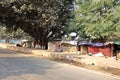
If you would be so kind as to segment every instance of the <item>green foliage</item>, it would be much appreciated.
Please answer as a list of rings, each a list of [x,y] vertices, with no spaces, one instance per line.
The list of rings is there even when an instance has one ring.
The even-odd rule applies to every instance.
[[[57,38],[60,38],[65,32],[65,30],[68,25],[69,19],[72,19],[71,12],[73,9],[73,0],[3,0],[1,1],[0,2],[0,23],[4,24],[9,31],[11,31],[15,30],[15,31],[19,28],[20,28],[25,32],[30,34],[36,40],[40,40],[41,42],[44,38],[44,40],[49,40],[51,37],[51,39],[59,37]]]
[[[16,30],[18,31],[15,31],[9,32],[8,28],[2,27],[0,27],[0,39],[5,39],[9,37],[11,39],[27,39],[31,38],[32,39],[29,35],[30,34],[25,33],[23,30],[19,29]]]
[[[115,36],[118,37],[120,36],[120,31],[119,33],[120,25],[120,18],[119,14],[120,10],[120,0],[76,0],[76,5],[80,6],[75,10],[75,12],[74,23],[72,24],[76,25],[76,29],[80,32],[87,36],[91,38],[110,38]]]

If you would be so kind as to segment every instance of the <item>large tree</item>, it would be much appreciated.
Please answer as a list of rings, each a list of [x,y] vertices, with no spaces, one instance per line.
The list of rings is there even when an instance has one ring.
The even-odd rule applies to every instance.
[[[73,23],[75,27],[70,27],[71,30],[76,30],[81,34],[86,36],[90,38],[103,38],[105,39],[113,37],[120,37],[120,31],[119,33],[120,27],[120,0],[76,0],[76,9],[74,13],[75,13],[75,17],[72,22]]]
[[[47,49],[47,43],[49,39],[58,38],[65,33],[65,30],[68,25],[69,20],[72,18],[71,13],[71,12],[73,9],[73,0],[1,0],[0,3],[0,21],[1,25],[5,25],[8,30],[10,31],[17,30],[19,28],[21,28],[25,32],[30,34],[35,40],[45,44]]]

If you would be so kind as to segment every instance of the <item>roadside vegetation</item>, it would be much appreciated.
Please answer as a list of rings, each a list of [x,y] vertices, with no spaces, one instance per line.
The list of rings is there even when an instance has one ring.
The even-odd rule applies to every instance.
[[[0,3],[0,23],[1,27],[6,27],[7,31],[8,32],[12,32],[12,35],[16,34],[18,34],[13,32],[16,31],[14,32],[18,31],[19,33],[19,29],[28,34],[36,41],[40,43],[44,43],[46,47],[45,46],[46,50],[48,46],[48,41],[52,40],[59,39],[66,34],[68,34],[72,32],[76,32],[80,37],[91,39],[106,39],[104,40],[120,37],[120,31],[119,33],[120,27],[120,18],[119,14],[120,10],[120,0],[33,0],[1,0]]]

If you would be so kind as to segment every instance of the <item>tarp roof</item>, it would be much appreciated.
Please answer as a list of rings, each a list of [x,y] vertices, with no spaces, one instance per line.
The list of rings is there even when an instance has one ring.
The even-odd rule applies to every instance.
[[[62,41],[61,44],[65,43],[66,44],[75,45],[76,46],[77,45],[77,41]]]
[[[79,42],[79,45],[86,45],[95,46],[99,47],[104,46],[104,43],[92,43],[85,41],[81,42]]]

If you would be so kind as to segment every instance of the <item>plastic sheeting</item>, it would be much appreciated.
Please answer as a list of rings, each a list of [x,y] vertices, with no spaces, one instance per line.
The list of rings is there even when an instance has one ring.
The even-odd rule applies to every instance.
[[[99,47],[104,46],[104,43],[94,43],[84,42],[80,42],[79,45],[85,45],[94,46],[98,46]]]
[[[109,56],[110,58],[112,50],[111,49],[109,46],[99,47],[92,46],[88,46],[88,52],[94,54],[96,54],[100,52],[105,56]]]

